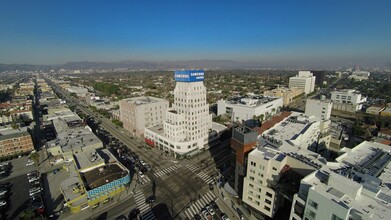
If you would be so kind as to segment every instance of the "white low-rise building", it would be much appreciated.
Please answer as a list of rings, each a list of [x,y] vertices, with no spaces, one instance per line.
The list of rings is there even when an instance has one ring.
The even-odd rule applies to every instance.
[[[370,75],[370,72],[358,70],[354,71],[353,71],[351,75],[347,77],[350,79],[352,79],[360,81],[364,80],[368,80]]]
[[[218,106],[217,111],[217,115],[221,115],[226,114],[230,116],[230,117],[234,117],[234,120],[245,121],[251,119],[255,116],[263,115],[264,119],[268,118],[276,114],[283,106],[283,102],[282,98],[261,96],[251,95],[253,96],[248,95],[244,96],[233,97],[227,100],[218,100],[217,103]]]
[[[391,215],[391,192],[389,184],[391,180],[391,147],[383,144],[371,142],[364,142],[351,149],[343,148],[344,154],[336,158],[336,162],[331,162],[302,179],[298,193],[294,197],[293,203],[291,209],[290,220],[306,219],[310,220],[319,219],[331,219],[336,220],[347,219],[351,220],[372,219],[379,220],[388,219]]]
[[[332,91],[331,94],[331,99],[333,102],[333,109],[337,109],[337,110],[353,112],[358,111],[362,109],[362,104],[366,101],[366,97],[362,97],[362,96],[358,91],[350,89],[345,89],[347,90],[342,90]]]

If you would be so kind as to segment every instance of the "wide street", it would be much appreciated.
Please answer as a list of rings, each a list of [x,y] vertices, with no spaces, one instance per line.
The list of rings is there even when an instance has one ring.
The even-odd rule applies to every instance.
[[[223,165],[229,158],[230,152],[227,144],[230,142],[226,141],[221,144],[224,148],[217,146],[210,151],[206,151],[192,159],[176,160],[172,157],[166,157],[162,156],[162,152],[156,148],[138,148],[142,145],[142,140],[136,138],[131,139],[129,134],[123,129],[116,126],[109,120],[98,115],[87,107],[85,107],[83,102],[71,96],[66,92],[48,80],[56,92],[61,94],[68,104],[75,105],[86,115],[94,117],[102,122],[100,126],[109,132],[120,141],[133,151],[137,153],[143,160],[152,166],[152,170],[148,172],[144,178],[139,178],[143,185],[139,186],[143,196],[135,196],[134,202],[129,203],[125,203],[128,208],[124,209],[123,204],[111,209],[104,215],[111,216],[119,210],[128,212],[136,206],[143,211],[140,207],[145,206],[145,199],[141,202],[138,198],[146,198],[152,195],[156,195],[156,203],[151,207],[161,204],[165,204],[175,219],[186,219],[184,211],[190,203],[202,197],[210,191],[208,185],[214,181],[211,176],[216,176],[217,171],[216,167]],[[135,176],[134,181],[139,176]],[[155,216],[158,220],[160,216]]]

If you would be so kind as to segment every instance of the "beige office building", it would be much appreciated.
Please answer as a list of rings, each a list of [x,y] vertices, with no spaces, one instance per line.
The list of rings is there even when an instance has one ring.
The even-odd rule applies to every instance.
[[[264,96],[277,97],[279,97],[283,99],[283,106],[285,107],[287,106],[293,101],[294,97],[295,97],[303,93],[303,91],[302,89],[293,87],[293,88],[280,87],[275,89],[267,91],[264,92]]]
[[[145,127],[146,128],[156,126],[163,123],[165,119],[166,110],[168,109],[169,103],[167,100],[162,99],[148,96],[149,97],[137,97],[125,99],[121,100],[119,104],[120,108],[120,119],[123,123],[123,127],[134,135],[139,137],[143,137]]]

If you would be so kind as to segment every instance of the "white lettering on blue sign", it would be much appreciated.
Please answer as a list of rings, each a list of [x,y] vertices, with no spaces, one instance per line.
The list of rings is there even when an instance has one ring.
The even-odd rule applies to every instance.
[[[189,78],[189,75],[185,74],[175,74],[175,78]]]
[[[191,76],[203,76],[204,74],[204,72],[195,72],[191,73]]]

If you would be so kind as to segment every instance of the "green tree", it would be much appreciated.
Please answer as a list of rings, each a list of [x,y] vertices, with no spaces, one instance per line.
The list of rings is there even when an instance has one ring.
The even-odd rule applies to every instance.
[[[36,218],[36,214],[34,210],[30,208],[27,209],[21,212],[20,217],[21,220],[29,220],[34,219]]]
[[[263,121],[265,116],[266,115],[263,114],[259,115],[259,117],[260,121],[261,120],[262,123]]]

